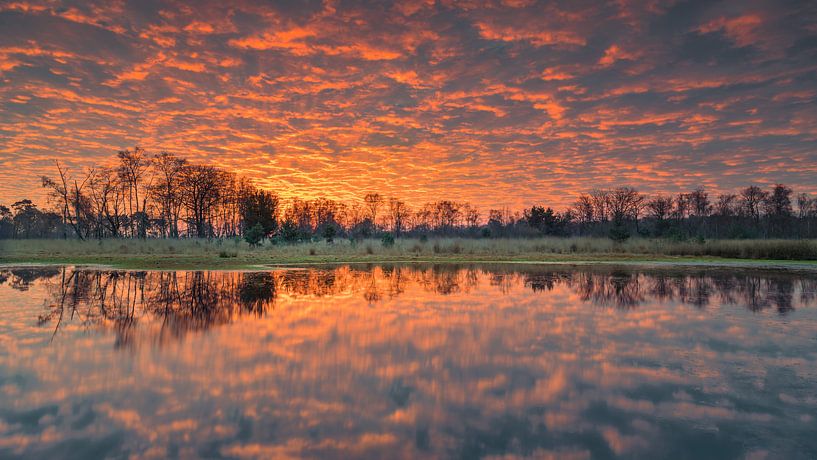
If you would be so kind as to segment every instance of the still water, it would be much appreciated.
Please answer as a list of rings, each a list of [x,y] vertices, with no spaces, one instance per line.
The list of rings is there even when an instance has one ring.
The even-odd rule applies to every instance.
[[[112,271],[66,268],[0,269],[0,458],[158,458],[177,457],[278,458],[282,457],[449,458],[510,457],[571,458],[817,458],[817,274],[710,270],[572,269],[537,266],[346,266],[259,272]]]

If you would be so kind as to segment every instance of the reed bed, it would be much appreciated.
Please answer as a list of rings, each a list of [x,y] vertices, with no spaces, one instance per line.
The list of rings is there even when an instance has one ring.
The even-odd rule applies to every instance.
[[[569,238],[497,239],[435,238],[426,239],[398,238],[392,246],[383,245],[380,240],[373,239],[360,241],[338,240],[332,243],[321,241],[292,244],[273,244],[268,241],[257,247],[250,247],[246,242],[235,239],[158,239],[136,240],[130,239],[80,240],[0,240],[0,258],[18,259],[29,257],[34,261],[45,259],[61,259],[74,257],[91,258],[98,256],[119,258],[138,257],[171,258],[175,257],[275,259],[290,260],[330,257],[334,259],[352,258],[357,259],[373,258],[386,259],[422,258],[439,259],[448,257],[459,259],[475,258],[484,259],[540,259],[556,256],[563,258],[579,258],[584,255],[597,255],[615,257],[640,256],[676,256],[787,260],[817,260],[817,240],[743,240],[679,241],[635,238],[619,244],[606,238],[573,237]]]

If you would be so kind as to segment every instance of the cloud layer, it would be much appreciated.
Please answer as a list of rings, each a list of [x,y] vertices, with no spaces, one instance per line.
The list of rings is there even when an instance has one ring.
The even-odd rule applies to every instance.
[[[817,193],[817,8],[810,2],[781,1],[699,2],[694,1],[540,2],[533,1],[459,2],[440,0],[401,2],[283,2],[262,6],[252,2],[202,2],[193,7],[183,2],[5,2],[0,7],[0,173],[0,197],[4,202],[39,193],[38,175],[51,172],[55,158],[77,169],[108,161],[116,150],[139,144],[150,151],[167,150],[234,170],[286,196],[327,196],[348,201],[374,190],[416,203],[441,198],[473,201],[483,207],[517,207],[536,202],[566,205],[588,188],[629,184],[650,192],[673,192],[702,185],[714,191],[783,181],[802,191]]]

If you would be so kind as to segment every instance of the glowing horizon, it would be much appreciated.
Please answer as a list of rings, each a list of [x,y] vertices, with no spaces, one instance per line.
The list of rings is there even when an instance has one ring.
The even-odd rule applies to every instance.
[[[11,2],[0,4],[0,175],[0,205],[28,197],[43,202],[40,175],[54,175],[54,158],[75,170],[112,161],[116,151],[139,146],[154,154],[163,150],[238,173],[285,197],[359,200],[367,191],[398,197],[413,205],[445,198],[471,202],[484,212],[493,207],[517,209],[537,203],[563,208],[586,190],[628,185],[647,193],[675,193],[703,186],[713,193],[732,192],[744,186],[785,183],[798,192],[817,193],[817,11],[806,2],[707,2],[643,1],[542,3],[524,0],[470,3],[441,0],[388,3],[309,1],[260,6],[252,2],[205,2],[194,8],[179,2]]]

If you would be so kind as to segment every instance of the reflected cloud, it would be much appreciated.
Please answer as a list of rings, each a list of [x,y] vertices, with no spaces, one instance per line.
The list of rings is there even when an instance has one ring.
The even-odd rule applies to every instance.
[[[50,271],[0,270],[0,383],[0,457],[46,457],[74,451],[77,457],[134,455],[147,458],[228,456],[241,458],[286,457],[334,458],[351,456],[372,458],[525,457],[557,458],[660,457],[672,451],[739,459],[763,451],[786,458],[816,452],[811,426],[817,402],[810,391],[817,377],[813,330],[817,329],[817,278],[808,273],[610,267],[576,268],[530,265],[416,265],[354,265],[325,268],[275,269],[263,272],[126,271],[65,268]]]
[[[160,337],[150,341],[161,343],[168,337],[182,338],[186,333],[230,323],[245,315],[263,317],[274,307],[279,296],[289,299],[315,299],[339,296],[362,299],[372,304],[422,290],[424,296],[454,296],[479,291],[483,284],[500,288],[501,294],[508,294],[523,286],[540,295],[555,292],[570,291],[583,304],[620,309],[637,309],[640,305],[658,302],[683,304],[703,308],[714,302],[720,305],[736,305],[755,312],[772,309],[784,316],[798,307],[817,305],[817,278],[776,274],[758,274],[751,272],[644,272],[623,269],[556,269],[545,267],[481,268],[452,265],[414,266],[386,266],[345,266],[329,269],[310,268],[261,272],[217,272],[111,271],[64,268],[38,269],[20,269],[0,271],[0,284],[7,281],[12,289],[27,291],[33,282],[44,279],[52,292],[46,311],[38,320],[39,325],[53,324],[58,329],[66,314],[88,326],[110,326],[119,332],[118,346],[127,346],[133,340],[131,334],[143,317],[149,322],[161,319]]]

